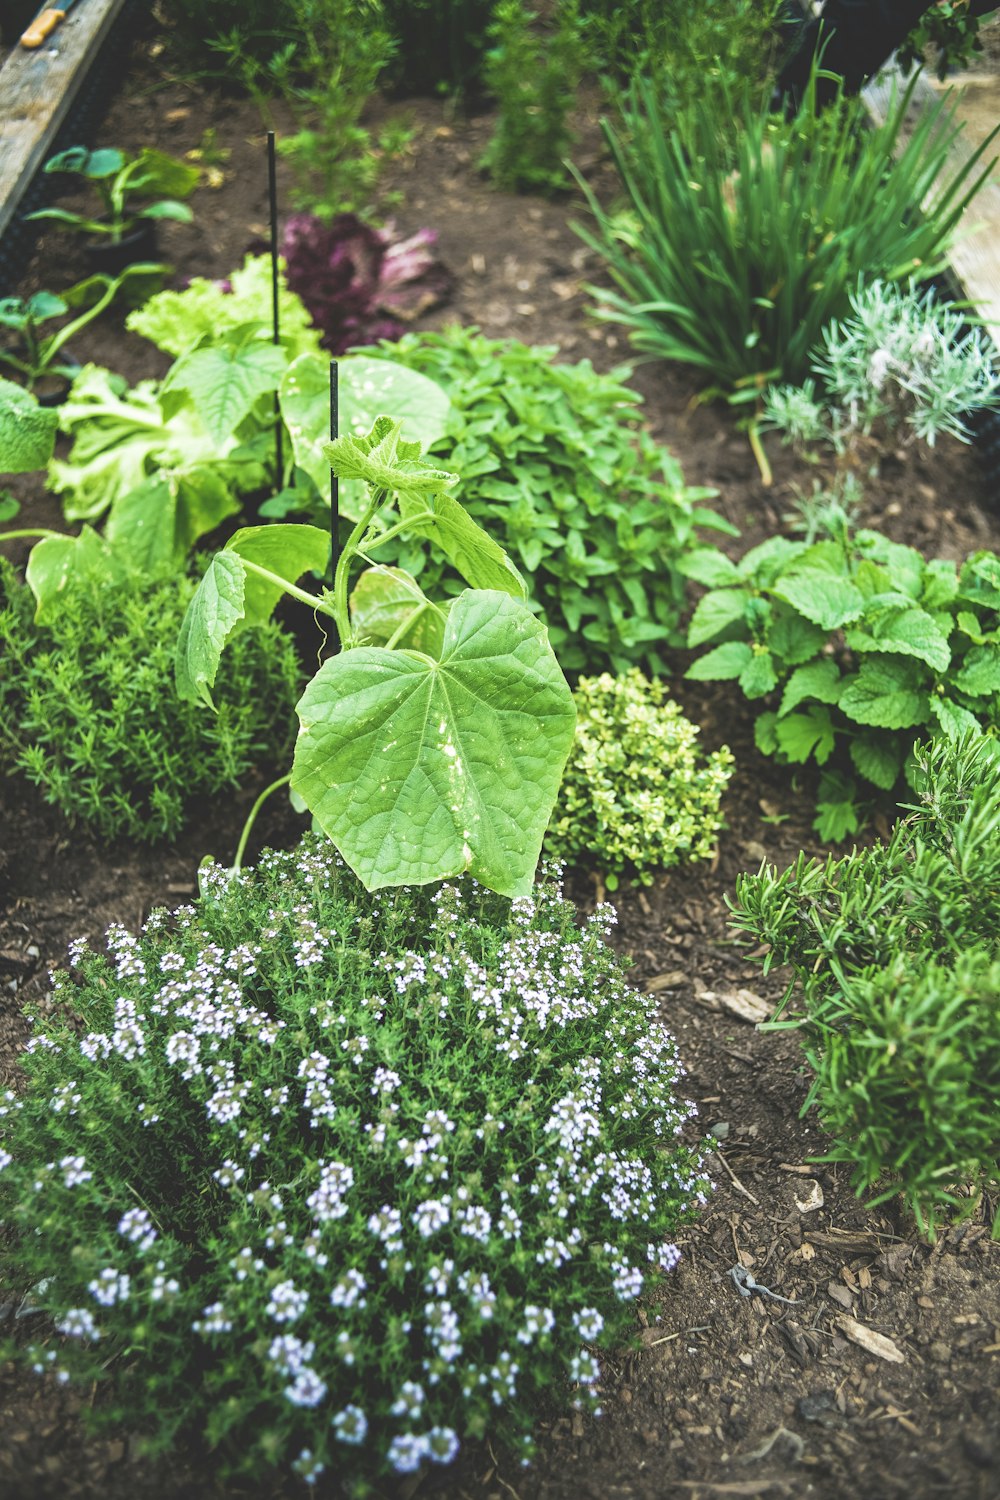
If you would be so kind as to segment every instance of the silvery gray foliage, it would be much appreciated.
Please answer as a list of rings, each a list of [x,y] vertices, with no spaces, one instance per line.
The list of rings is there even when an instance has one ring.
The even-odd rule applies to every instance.
[[[972,412],[1000,404],[1000,377],[993,365],[990,341],[983,327],[969,326],[967,315],[954,304],[938,301],[933,288],[923,291],[877,280],[851,294],[851,314],[824,329],[822,347],[814,350],[810,360],[814,375],[799,386],[777,386],[767,393],[763,425],[784,432],[787,441],[800,445],[830,444],[838,456],[853,453],[862,438],[903,428],[932,446],[941,432],[969,441],[965,418]]]

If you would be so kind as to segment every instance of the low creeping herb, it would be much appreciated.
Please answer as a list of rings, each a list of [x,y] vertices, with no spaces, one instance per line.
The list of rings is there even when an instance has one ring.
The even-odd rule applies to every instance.
[[[941,739],[917,752],[913,779],[919,801],[886,842],[825,863],[803,857],[779,875],[773,868],[740,876],[733,922],[754,942],[770,946],[763,967],[788,963],[805,1012],[801,1019],[769,1024],[800,1027],[804,1050],[816,1075],[805,1108],[814,1104],[835,1142],[825,1160],[849,1163],[858,1194],[875,1192],[875,1204],[901,1192],[923,1232],[931,1234],[950,1216],[974,1213],[983,1193],[1000,1182],[1000,1127],[996,1106],[1000,1081],[1000,758],[995,742],[973,733],[957,742]],[[1000,1213],[992,1231],[1000,1238]]]
[[[177,699],[173,683],[173,645],[196,584],[184,576],[157,582],[128,576],[120,565],[116,576],[66,582],[40,621],[35,618],[36,597],[5,561],[0,564],[0,761],[25,773],[70,820],[84,822],[106,840],[122,835],[147,841],[174,837],[184,823],[193,799],[240,785],[258,765],[270,766],[288,752],[294,723],[293,704],[300,673],[292,639],[276,625],[241,639],[218,684],[216,715],[203,715]]]
[[[200,1442],[212,1469],[253,1472],[284,1464],[311,1482],[326,1468],[360,1494],[370,1479],[452,1460],[463,1441],[500,1433],[526,1461],[539,1409],[553,1401],[600,1409],[598,1347],[619,1345],[633,1331],[635,1304],[679,1258],[674,1233],[699,1210],[710,1187],[699,1151],[680,1138],[695,1108],[677,1094],[684,1070],[650,1000],[630,988],[604,937],[614,912],[601,906],[581,930],[550,881],[510,903],[472,882],[368,895],[326,842],[310,836],[292,853],[265,853],[255,873],[206,872],[197,905],[153,914],[138,937],[113,926],[105,957],[77,942],[23,1057],[25,1089],[0,1097],[5,1137],[0,1168],[7,1272],[52,1324],[22,1355],[40,1372],[105,1391],[89,1415],[98,1426],[124,1422],[155,1451]]]
[[[683,862],[710,858],[722,820],[718,807],[732,772],[734,757],[726,747],[701,758],[695,743],[699,732],[657,680],[649,681],[635,668],[621,677],[581,678],[574,693],[577,709],[576,739],[565,770],[553,818],[546,835],[545,852],[568,863],[582,860],[602,872],[609,890],[615,890],[623,873],[642,884],[651,884],[656,875]]]
[[[915,741],[930,734],[956,740],[971,729],[1000,729],[1000,557],[985,551],[974,553],[960,567],[943,559],[926,560],[919,552],[871,530],[850,531],[845,522],[834,537],[810,543],[775,536],[749,551],[737,564],[709,548],[691,554],[682,565],[687,574],[709,588],[690,619],[688,645],[710,647],[686,672],[692,680],[736,680],[747,699],[762,702],[754,730],[758,749],[790,765],[813,762],[822,767],[815,826],[823,839],[838,840],[858,830],[863,784],[891,793],[911,770],[910,754]]]

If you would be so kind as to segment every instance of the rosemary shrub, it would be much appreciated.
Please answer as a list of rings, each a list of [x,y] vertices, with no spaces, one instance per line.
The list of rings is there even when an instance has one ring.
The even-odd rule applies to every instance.
[[[649,1000],[628,987],[604,936],[614,911],[602,906],[581,931],[550,881],[512,902],[468,881],[367,893],[328,843],[309,835],[292,853],[265,853],[257,870],[235,877],[210,866],[196,905],[152,914],[138,937],[112,927],[105,956],[78,942],[23,1056],[25,1087],[4,1097],[0,1184],[8,1275],[51,1320],[25,1355],[40,1373],[105,1388],[91,1415],[98,1425],[124,1422],[156,1452],[183,1441],[208,1449],[204,1462],[228,1474],[286,1464],[311,1483],[326,1466],[359,1494],[378,1476],[451,1461],[463,1440],[497,1431],[527,1460],[539,1405],[555,1396],[597,1410],[600,1373],[594,1347],[628,1339],[637,1298],[678,1260],[674,1231],[697,1211],[710,1187],[698,1149],[678,1139],[694,1108],[676,1092],[684,1069]]]

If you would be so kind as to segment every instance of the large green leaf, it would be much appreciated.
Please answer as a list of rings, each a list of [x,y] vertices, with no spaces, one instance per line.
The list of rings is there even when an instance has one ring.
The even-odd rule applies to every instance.
[[[389,361],[360,355],[341,358],[338,371],[339,433],[361,435],[368,434],[377,416],[385,414],[403,423],[404,436],[425,450],[445,434],[450,404],[448,396],[433,380]],[[308,474],[325,500],[330,494],[329,464],[323,450],[330,437],[330,359],[316,354],[304,354],[290,364],[280,384],[280,409],[291,436],[296,464]],[[354,521],[361,516],[365,497],[364,486],[356,481],[344,480],[340,486],[340,512]]]
[[[1000,650],[993,644],[974,646],[965,655],[960,669],[953,678],[954,686],[970,696],[991,696],[1000,692]]]
[[[818,569],[803,569],[796,573],[783,575],[773,587],[774,593],[798,610],[806,619],[826,630],[835,629],[857,618],[864,606],[864,597],[850,580],[827,573]]]
[[[52,455],[59,416],[55,411],[40,406],[34,397],[18,384],[0,378],[0,473],[23,473],[46,467]]]
[[[835,735],[828,707],[812,704],[803,712],[793,712],[775,722],[773,730],[777,748],[788,761],[794,763],[805,763],[812,754],[821,766],[834,751]]]
[[[129,571],[125,559],[90,527],[85,525],[78,536],[50,536],[35,543],[28,560],[25,577],[37,600],[36,621],[44,623],[56,617],[60,608],[60,596],[70,583],[84,581],[99,583],[124,580]]]
[[[894,608],[879,612],[868,611],[864,620],[846,632],[846,644],[854,651],[861,653],[878,651],[914,657],[925,662],[937,672],[944,672],[950,664],[951,652],[946,635],[939,628],[930,614],[916,606],[903,609]]]
[[[301,725],[291,783],[366,887],[426,883],[468,871],[488,887],[514,897],[530,890],[542,841],[574,735],[575,711],[571,694],[541,626],[526,606],[497,591],[466,591],[451,607],[439,661],[415,652],[362,647],[325,661],[298,704]]]
[[[785,716],[807,698],[826,704],[836,703],[840,693],[841,675],[836,662],[830,658],[822,659],[799,667],[791,674],[785,686],[778,715]]]
[[[851,741],[850,750],[851,759],[858,772],[870,782],[887,792],[893,788],[901,772],[904,756],[895,741],[897,737],[863,732]]]
[[[901,729],[915,727],[926,722],[929,714],[928,695],[918,668],[909,661],[878,657],[864,659],[857,676],[847,681],[839,699],[840,710],[856,722],[876,727]]]
[[[239,504],[223,481],[207,467],[188,472],[165,470],[153,475],[140,486],[113,502],[106,527],[106,535],[116,546],[126,549],[132,565],[151,575],[166,568],[182,566],[197,540],[220,524],[223,519],[239,510]]]
[[[185,393],[197,411],[207,432],[219,443],[231,438],[261,396],[276,390],[285,367],[286,357],[282,349],[257,339],[248,341],[236,347],[221,344],[199,348],[182,355],[171,368],[161,388],[164,396],[177,392]]]
[[[685,674],[688,679],[706,681],[726,680],[740,677],[753,658],[752,646],[746,641],[734,641],[719,645],[694,662]]]
[[[281,580],[292,584],[307,571],[323,572],[329,562],[330,536],[316,527],[292,524],[245,528],[234,535],[226,549],[215,555],[192,599],[182,623],[175,653],[175,677],[178,695],[186,701],[202,701],[212,707],[211,691],[228,638],[236,631],[266,622],[284,592]],[[275,577],[266,579],[246,566],[249,561]]]
[[[413,521],[412,530],[430,537],[472,589],[499,590],[519,599],[527,598],[528,590],[521,575],[504,550],[446,490],[432,496],[419,509],[400,495],[400,511],[404,520],[423,512],[423,519]]]
[[[748,595],[743,588],[721,588],[708,593],[699,601],[688,627],[687,643],[689,647],[696,647],[714,639],[724,632],[743,626]]]

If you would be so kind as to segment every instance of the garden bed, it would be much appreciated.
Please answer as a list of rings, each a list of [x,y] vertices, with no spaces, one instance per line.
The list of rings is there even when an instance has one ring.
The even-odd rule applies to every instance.
[[[477,1500],[679,1495],[951,1496],[988,1500],[1000,1484],[997,1390],[1000,1348],[1000,1257],[984,1213],[928,1246],[893,1201],[870,1213],[854,1197],[842,1170],[809,1164],[824,1148],[821,1133],[798,1113],[809,1083],[794,1036],[758,1033],[738,1008],[778,1002],[782,976],[763,981],[727,930],[727,903],[738,873],[769,861],[783,867],[814,844],[808,797],[753,747],[753,713],[731,684],[684,683],[681,653],[671,689],[700,726],[705,747],[728,743],[737,760],[716,861],[674,874],[652,888],[619,890],[616,945],[633,958],[635,983],[654,991],[679,1044],[703,1126],[718,1128],[717,1190],[702,1218],[683,1235],[681,1265],[640,1317],[639,1346],[604,1361],[604,1417],[541,1415],[539,1459],[524,1472],[487,1443],[419,1485],[416,1493]],[[438,103],[405,104],[417,127],[411,149],[389,178],[403,195],[396,218],[404,233],[430,223],[457,284],[451,301],[417,326],[475,323],[488,335],[556,345],[565,359],[591,358],[602,371],[629,357],[625,337],[588,321],[582,283],[597,276],[596,262],[568,226],[584,206],[499,194],[475,172],[491,118],[452,119]],[[216,804],[171,848],[104,847],[67,828],[24,781],[0,782],[3,836],[0,852],[0,1087],[12,1079],[25,1034],[21,1004],[42,995],[70,940],[118,921],[134,928],[152,907],[191,899],[199,857],[210,852],[228,863],[254,785],[229,808]],[[225,276],[267,232],[264,141],[252,106],[164,78],[149,56],[140,58],[103,128],[102,140],[135,150],[150,141],[180,155],[215,130],[215,147],[231,151],[222,187],[197,191],[194,225],[165,225],[164,245],[179,275]],[[13,1500],[50,1496],[162,1497],[214,1493],[181,1453],[158,1465],[133,1460],[127,1431],[112,1440],[87,1441],[75,1416],[77,1397],[7,1369],[0,1373],[0,1480]],[[775,453],[775,485],[765,490],[749,447],[726,407],[696,406],[686,372],[650,363],[635,372],[652,432],[678,455],[688,483],[715,486],[723,514],[742,530],[739,550],[777,529],[803,475],[783,452]],[[931,555],[958,558],[979,547],[1000,547],[1000,524],[972,451],[946,439],[929,457],[912,449],[883,454],[880,477],[866,493],[866,520]],[[164,373],[166,359],[106,318],[90,332],[87,355],[134,380]],[[74,277],[73,248],[59,233],[45,234],[18,290],[21,294]],[[12,481],[25,525],[59,524],[57,504],[31,475]],[[254,845],[292,843],[303,822],[272,805],[258,827]],[[582,169],[600,189],[603,171],[594,117],[583,119]],[[585,911],[604,894],[595,871],[570,871],[570,890]],[[738,1265],[780,1298],[743,1294],[730,1273]],[[231,1497],[284,1494],[275,1481],[220,1490]],[[0,1320],[16,1314],[0,1293]]]

